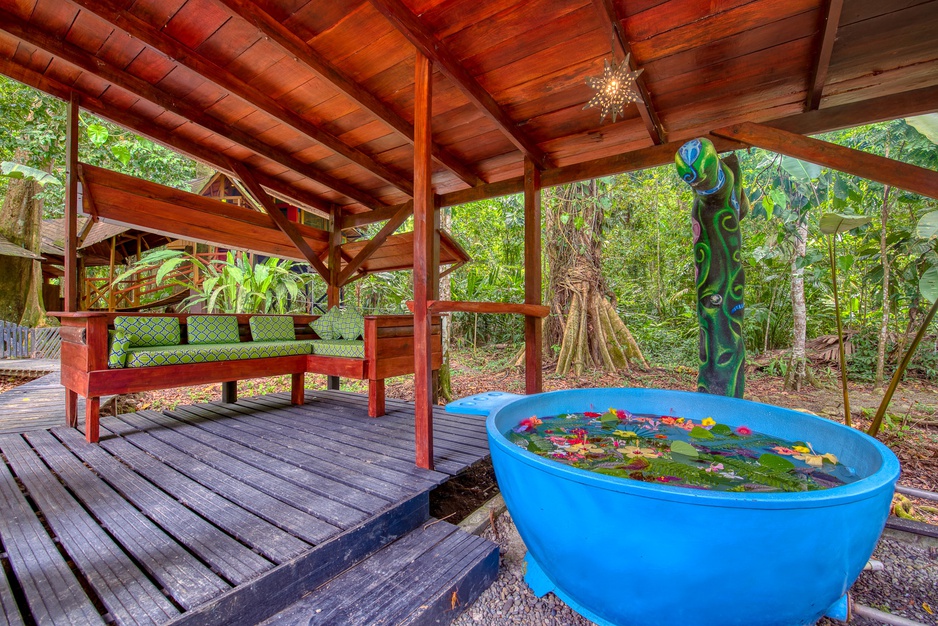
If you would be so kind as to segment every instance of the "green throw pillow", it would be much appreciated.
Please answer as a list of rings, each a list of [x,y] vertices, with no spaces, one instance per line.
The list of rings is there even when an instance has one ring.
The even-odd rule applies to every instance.
[[[249,323],[251,330],[252,337],[254,341],[292,341],[296,340],[293,317],[291,316],[266,316],[256,315],[251,317]]]
[[[128,351],[130,347],[130,337],[121,332],[110,330],[109,334],[108,368],[124,368],[126,363]]]
[[[347,307],[333,326],[333,331],[343,339],[348,340],[355,340],[361,338],[364,332],[364,319],[360,311],[353,307]]]
[[[342,314],[340,307],[331,307],[326,313],[309,324],[321,340],[332,340],[341,338],[336,330],[335,326]]]
[[[188,344],[217,344],[238,343],[240,339],[237,317],[229,315],[193,315],[188,317]]]
[[[117,316],[114,320],[115,329],[128,337],[130,341],[130,347],[140,347],[178,345],[181,343],[181,332],[178,318],[166,316]]]

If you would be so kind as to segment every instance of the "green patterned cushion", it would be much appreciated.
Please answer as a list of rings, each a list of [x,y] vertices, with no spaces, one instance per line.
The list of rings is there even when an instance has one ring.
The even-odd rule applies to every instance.
[[[193,315],[188,317],[188,344],[211,344],[238,343],[240,339],[237,317],[228,315]]]
[[[321,340],[330,340],[340,338],[335,329],[335,325],[343,313],[339,307],[331,307],[326,313],[309,324]]]
[[[301,341],[290,341],[246,342],[230,344],[205,344],[136,348],[130,349],[128,356],[126,367],[133,368],[166,365],[174,365],[215,362],[244,359],[311,354],[311,341]]]
[[[256,315],[251,317],[249,322],[251,330],[252,337],[255,342],[276,341],[293,341],[296,339],[295,335],[294,322],[292,316],[266,316]]]
[[[317,355],[356,358],[364,358],[364,341],[330,340],[311,340],[313,354]]]
[[[355,340],[361,338],[364,332],[364,319],[360,311],[353,307],[347,307],[335,323],[333,329],[336,334],[343,339],[350,340]]]
[[[181,334],[179,320],[175,317],[147,316],[117,316],[114,320],[115,329],[129,338],[131,348],[140,347],[177,345],[181,343]]]
[[[109,334],[108,368],[121,368],[125,367],[128,351],[130,347],[130,338],[122,332],[111,330]]]

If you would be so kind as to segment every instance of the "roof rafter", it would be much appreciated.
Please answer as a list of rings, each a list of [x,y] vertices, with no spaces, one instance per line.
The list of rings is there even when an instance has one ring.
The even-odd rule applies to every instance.
[[[822,14],[817,52],[808,89],[806,101],[806,111],[818,110],[824,88],[844,2],[843,0],[827,0],[826,10]]]
[[[171,95],[105,62],[80,48],[63,40],[49,36],[14,16],[0,9],[0,31],[4,31],[19,40],[42,50],[82,70],[98,77],[128,92],[189,120],[195,124],[226,138],[258,154],[322,184],[372,209],[384,206],[379,200],[344,182],[258,140],[212,117],[204,111],[180,102]]]
[[[356,254],[339,273],[337,281],[339,286],[343,286],[348,283],[350,278],[383,244],[413,213],[414,207],[413,201],[403,204],[399,209],[374,237],[370,239],[363,249]]]
[[[234,14],[255,26],[265,36],[306,66],[311,71],[362,107],[372,113],[412,144],[414,140],[414,127],[384,103],[329,62],[300,38],[250,0],[219,0]],[[432,149],[432,155],[436,161],[451,171],[470,186],[474,186],[485,183],[475,171],[446,149],[434,143]]]
[[[530,158],[541,168],[551,167],[550,157],[526,135],[498,104],[495,100],[459,62],[418,17],[399,0],[369,0],[374,7],[424,55],[436,64],[477,107],[498,126],[498,127],[524,155]]]
[[[147,137],[167,148],[177,151],[227,174],[236,177],[221,153],[210,150],[174,135],[153,125],[151,121],[106,105],[96,98],[80,93],[80,106],[95,115]],[[0,58],[0,73],[46,93],[67,101],[76,90],[57,81],[50,79],[39,73],[22,67],[10,59]],[[333,206],[308,192],[291,186],[272,177],[256,173],[255,176],[261,185],[276,195],[313,210],[314,213],[321,215]]]
[[[621,22],[618,12],[612,0],[592,0],[595,6],[605,29],[609,31],[614,47],[618,47],[623,59],[628,58],[630,70],[634,72],[637,66],[626,37],[622,29]],[[642,100],[637,106],[640,115],[653,142],[658,145],[667,143],[667,136],[651,100],[651,96],[645,84],[644,75],[640,75],[636,78],[635,83]]]
[[[114,5],[111,0],[69,0],[71,2],[168,57],[172,61],[198,74],[201,78],[266,113],[287,126],[330,149],[408,194],[412,194],[412,183],[407,177],[392,171],[363,152],[349,146],[331,134],[283,107],[273,99],[199,53],[190,49],[144,21]]]

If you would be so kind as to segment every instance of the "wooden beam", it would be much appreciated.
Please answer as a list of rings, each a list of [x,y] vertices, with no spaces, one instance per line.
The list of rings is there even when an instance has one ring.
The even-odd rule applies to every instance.
[[[385,221],[394,217],[402,207],[406,205],[413,206],[411,200],[406,203],[398,205],[384,207],[370,211],[352,214],[343,214],[342,227],[344,229],[354,228],[379,222]]]
[[[0,9],[0,29],[19,40],[42,50],[83,71],[98,77],[131,94],[163,108],[239,145],[338,192],[369,208],[377,208],[385,204],[374,197],[251,136],[211,116],[202,109],[185,104],[177,98],[75,46],[62,39],[51,37],[36,27]],[[330,202],[320,201],[314,208],[327,213]]]
[[[550,313],[549,307],[543,305],[493,302],[428,300],[428,310],[433,314],[438,314],[450,312],[460,312],[490,314],[515,314],[535,317],[541,319],[547,317]],[[415,301],[407,301],[406,306],[415,313]]]
[[[938,172],[865,152],[810,138],[762,125],[747,122],[712,131],[714,135],[732,139],[765,149],[906,190],[931,198],[938,199]]]
[[[617,48],[621,59],[629,58],[629,69],[634,72],[638,67],[622,27],[622,21],[613,0],[593,0],[594,5],[606,31],[612,40],[614,48]],[[667,143],[667,137],[653,104],[645,82],[644,73],[637,77],[635,83],[642,100],[636,106],[653,142],[658,145]]]
[[[412,191],[411,182],[404,176],[391,170],[363,152],[344,143],[336,137],[282,106],[271,97],[249,84],[227,69],[215,63],[203,55],[183,45],[160,30],[109,0],[68,0],[165,55],[172,61],[196,73],[202,78],[256,108],[263,111],[278,121],[328,148],[410,195]]]
[[[525,156],[531,158],[542,168],[551,167],[549,156],[529,138],[498,104],[495,100],[459,62],[454,56],[401,0],[370,0],[371,4],[416,47],[418,52],[433,61],[480,110],[496,124]]]
[[[541,306],[542,288],[541,205],[541,193],[540,172],[530,159],[526,159],[524,179],[524,253],[525,305],[529,307]],[[527,394],[539,393],[543,391],[543,357],[542,316],[525,313],[525,385]]]
[[[287,236],[320,276],[327,280],[329,275],[329,271],[309,244],[299,232],[294,224],[287,219],[273,201],[261,187],[249,169],[241,163],[236,161],[231,161],[231,168],[257,202],[264,208],[271,222]]]
[[[224,5],[237,16],[257,27],[260,33],[273,42],[312,72],[363,108],[369,111],[412,144],[414,140],[414,129],[412,125],[388,106],[310,47],[306,42],[250,0],[220,0]],[[471,186],[485,183],[473,169],[435,142],[432,146],[432,153],[435,160]]]
[[[340,284],[338,280],[342,258],[342,253],[341,248],[343,235],[342,234],[342,217],[340,211],[334,210],[330,218],[329,243],[327,254],[327,263],[329,270],[329,274],[326,279],[327,287],[327,306],[331,308],[340,304]]]
[[[431,137],[432,64],[430,59],[418,50],[415,62],[415,116],[414,197],[414,250],[413,254],[415,386],[415,445],[417,466],[433,470],[433,438],[432,433],[433,409],[432,364],[431,360],[432,332],[428,302],[434,299],[432,257],[434,225],[437,219],[431,183],[432,170],[430,157]]]
[[[806,111],[817,110],[819,107],[828,72],[830,62],[843,7],[843,0],[826,0],[826,7],[822,12],[819,28],[819,40],[815,54],[815,60],[809,84],[806,105]]]
[[[66,145],[65,233],[64,258],[64,307],[66,312],[78,311],[79,299],[78,289],[77,246],[77,229],[79,169],[78,160],[80,99],[78,93],[71,92],[68,99],[67,114]]]
[[[365,246],[353,259],[349,261],[338,276],[337,283],[342,287],[349,279],[361,266],[387,239],[390,235],[394,233],[413,212],[413,202],[408,202],[399,209],[398,211],[384,226]]]

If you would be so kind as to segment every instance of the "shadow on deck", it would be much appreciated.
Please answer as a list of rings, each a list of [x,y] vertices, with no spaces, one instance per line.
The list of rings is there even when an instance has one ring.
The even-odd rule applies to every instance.
[[[434,440],[436,471],[421,470],[414,465],[413,405],[389,399],[387,416],[368,419],[366,397],[335,391],[308,391],[306,405],[294,407],[284,395],[243,399],[236,404],[204,404],[163,412],[146,411],[103,418],[101,445],[86,444],[80,432],[64,427],[0,436],[4,464],[0,464],[0,539],[4,550],[0,584],[0,623],[86,624],[105,623],[131,624],[312,623],[348,624],[448,622],[495,578],[498,547],[443,522],[428,522],[428,494],[431,489],[489,454],[482,419],[436,412]]]

